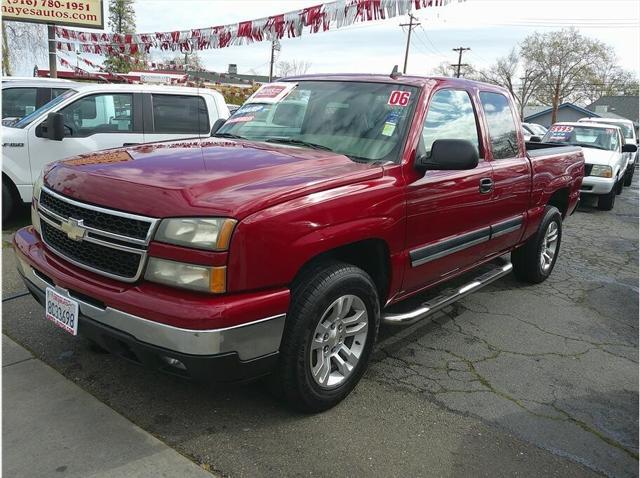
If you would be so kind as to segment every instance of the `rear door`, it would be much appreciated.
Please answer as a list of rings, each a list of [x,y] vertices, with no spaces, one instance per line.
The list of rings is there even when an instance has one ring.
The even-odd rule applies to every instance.
[[[480,130],[472,97],[466,90],[443,88],[432,94],[422,131],[422,140],[428,155],[435,139],[463,139],[471,141],[480,151],[480,160],[476,169],[461,171],[430,171],[407,185],[407,243],[409,259],[403,286],[404,292],[414,291],[446,278],[460,270],[473,265],[486,256],[490,232],[492,167],[484,156],[484,147],[480,141]]]
[[[518,134],[518,126],[517,114],[511,107],[511,102],[507,96],[499,92],[480,91],[479,96],[490,140],[490,150],[488,154],[491,160],[494,186],[492,195],[491,222],[492,231],[488,254],[495,254],[508,249],[519,241],[523,231],[525,215],[529,205],[531,189],[531,165],[524,148],[523,138]]]
[[[145,113],[144,118],[144,134],[145,142],[152,142],[196,137],[201,136],[209,136],[212,125],[210,123],[210,116],[216,118],[215,114],[211,115],[209,109],[216,106],[207,104],[204,97],[198,95],[160,94],[144,94]]]

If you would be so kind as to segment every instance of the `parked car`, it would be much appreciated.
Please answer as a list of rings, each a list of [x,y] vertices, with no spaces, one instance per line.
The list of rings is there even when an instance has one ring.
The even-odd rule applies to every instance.
[[[270,374],[271,385],[293,406],[308,412],[325,410],[347,397],[364,373],[381,323],[401,325],[415,322],[514,270],[517,277],[529,283],[542,282],[551,274],[560,249],[563,220],[576,209],[584,168],[582,148],[536,144],[527,152],[510,94],[502,87],[459,79],[368,75],[303,76],[264,86],[211,138],[141,145],[85,155],[49,166],[34,187],[33,225],[17,231],[14,240],[20,271],[34,297],[45,306],[46,317],[74,335],[79,333],[115,354],[172,374],[208,380],[242,380]],[[467,282],[448,292],[434,293],[435,286],[464,274]],[[430,289],[433,299],[416,306],[406,301]],[[290,113],[302,103],[306,113],[291,119]]]
[[[543,138],[543,142],[554,144],[577,145],[584,149],[585,165],[585,176],[580,191],[584,195],[598,195],[598,207],[603,210],[610,210],[614,207],[616,195],[621,193],[626,176],[627,160],[625,153],[634,153],[637,148],[635,144],[625,144],[621,130],[618,126],[588,122],[565,122],[554,124]]]
[[[3,220],[9,217],[19,202],[31,202],[32,185],[46,164],[75,155],[111,148],[150,142],[184,138],[202,135],[207,136],[216,120],[228,118],[229,113],[222,95],[215,90],[153,85],[84,84],[74,86],[40,108],[10,126],[3,126],[2,132],[3,140]]]
[[[547,130],[544,126],[534,123],[522,123],[523,133],[525,136],[525,141],[528,141],[532,136],[536,136],[542,138],[546,134]]]
[[[578,121],[581,122],[596,122],[602,124],[607,124],[617,126],[621,129],[626,144],[632,144],[638,146],[639,142],[633,122],[625,119],[601,118],[583,118]],[[626,173],[624,181],[624,186],[631,186],[636,167],[638,163],[638,152],[636,148],[636,153],[625,153],[627,160],[627,164]]]
[[[34,111],[79,83],[68,80],[43,78],[6,77],[2,79],[2,124],[7,125],[11,124]]]

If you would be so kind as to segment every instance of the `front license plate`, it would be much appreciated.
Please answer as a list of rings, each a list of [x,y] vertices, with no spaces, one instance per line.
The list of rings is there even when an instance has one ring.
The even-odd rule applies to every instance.
[[[78,328],[78,312],[79,308],[77,302],[61,295],[51,288],[47,288],[46,291],[45,317],[61,328],[75,336]]]

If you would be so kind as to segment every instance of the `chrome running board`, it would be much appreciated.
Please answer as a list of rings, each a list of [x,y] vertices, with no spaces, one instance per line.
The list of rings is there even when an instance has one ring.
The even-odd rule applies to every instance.
[[[461,287],[443,292],[442,294],[422,304],[417,309],[402,313],[392,313],[383,311],[382,320],[383,324],[398,325],[405,325],[412,324],[427,317],[432,314],[504,276],[510,273],[513,267],[511,263],[500,258],[496,267],[480,275]]]

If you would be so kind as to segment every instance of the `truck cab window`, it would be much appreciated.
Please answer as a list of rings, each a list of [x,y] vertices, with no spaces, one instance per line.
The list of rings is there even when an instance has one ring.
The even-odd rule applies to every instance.
[[[2,90],[2,118],[11,117],[21,118],[31,113],[36,110],[36,100],[37,92],[36,88],[7,88]]]
[[[131,132],[133,124],[132,117],[132,94],[104,94],[102,95],[93,95],[82,98],[61,110],[64,117],[65,126],[71,130],[71,135],[67,129],[67,134],[74,137],[84,137],[99,133],[116,133]]]
[[[487,120],[493,153],[493,159],[502,159],[515,157],[519,155],[516,125],[514,121],[507,97],[499,93],[481,92],[480,97],[485,116]]]
[[[206,103],[202,97],[196,96],[172,95],[157,95],[152,95],[153,105],[154,133],[208,133],[210,128]]]
[[[426,153],[430,155],[433,144],[437,139],[457,139],[468,140],[478,148],[478,130],[475,115],[470,97],[466,91],[460,90],[443,89],[435,93],[429,105],[429,109],[422,130],[422,137]]]

